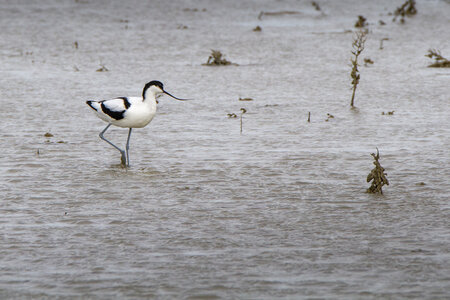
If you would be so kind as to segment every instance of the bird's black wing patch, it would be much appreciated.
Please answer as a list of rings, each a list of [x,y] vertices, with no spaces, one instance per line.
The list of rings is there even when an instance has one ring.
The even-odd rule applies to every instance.
[[[113,110],[105,104],[105,101],[100,101],[101,105],[102,112],[114,119],[116,120],[120,120],[124,118],[124,114],[126,110],[117,111]],[[127,103],[129,103],[128,101],[127,99]],[[125,100],[124,101],[125,103]]]
[[[123,100],[123,104],[126,109],[128,109],[131,105],[131,104],[128,99],[127,97],[119,97],[116,99],[121,99]]]

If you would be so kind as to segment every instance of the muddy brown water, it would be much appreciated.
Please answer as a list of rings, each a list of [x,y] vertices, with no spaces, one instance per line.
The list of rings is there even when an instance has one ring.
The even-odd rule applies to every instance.
[[[419,1],[418,14],[402,24],[392,22],[388,14],[403,2],[319,1],[322,12],[316,11],[309,1],[90,1],[47,1],[32,2],[26,1],[0,1],[0,93],[1,99],[0,122],[0,298],[117,298],[202,299],[395,298],[442,299],[450,297],[450,230],[449,226],[450,156],[450,70],[426,68],[431,61],[424,56],[429,48],[439,48],[444,56],[450,57],[450,5],[448,1]],[[120,154],[97,137],[105,125],[85,104],[85,100],[140,95],[145,82],[160,79],[171,94],[196,100],[182,103],[165,96],[161,99],[156,117],[148,127],[133,131],[130,150],[131,168],[120,168]],[[361,78],[355,98],[356,110],[350,110],[350,55],[353,27],[359,13],[368,19],[370,31],[362,57],[372,58],[374,65],[360,66]],[[384,196],[366,195],[366,177],[373,167],[371,154],[378,148],[391,185],[384,188]],[[203,67],[212,49],[220,50],[235,66]],[[125,144],[127,129],[112,128],[107,137],[121,145]],[[240,107],[246,108],[241,136],[239,118],[227,118],[228,113],[240,114]],[[258,20],[260,12],[295,11],[299,14],[267,15]],[[239,97],[252,97],[254,101],[238,101]],[[110,71],[95,72],[103,65]],[[251,30],[259,24],[261,32]],[[335,117],[326,121],[328,112]]]

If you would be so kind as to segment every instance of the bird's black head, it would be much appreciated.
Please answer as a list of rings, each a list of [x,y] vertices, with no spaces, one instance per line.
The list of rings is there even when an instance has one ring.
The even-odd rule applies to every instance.
[[[162,93],[166,94],[175,99],[183,101],[189,99],[186,99],[178,98],[165,91],[163,85],[164,84],[159,81],[155,80],[148,82],[145,86],[143,90],[143,94],[142,95],[144,100],[145,98],[146,90],[153,86],[157,87],[162,91],[157,93]]]
[[[155,80],[148,82],[144,87],[142,96],[144,97],[142,98],[145,98],[145,94],[148,88],[150,88],[152,86],[156,86],[160,88],[162,92],[163,90],[164,92],[163,84],[162,82]]]

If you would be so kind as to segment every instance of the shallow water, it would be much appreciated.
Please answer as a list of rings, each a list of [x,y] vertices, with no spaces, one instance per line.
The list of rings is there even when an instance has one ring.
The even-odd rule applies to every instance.
[[[40,298],[51,297],[114,298],[255,299],[302,298],[398,298],[441,299],[450,297],[450,233],[449,226],[450,128],[449,120],[450,70],[425,68],[432,61],[424,56],[429,48],[440,48],[444,56],[450,57],[449,1],[422,1],[417,5],[419,13],[404,24],[392,23],[389,15],[397,6],[388,1],[374,3],[319,1],[324,14],[314,10],[309,1],[182,1],[120,2],[48,0],[35,3],[8,1],[0,2],[0,91],[2,100],[0,141],[2,156],[0,167],[0,298]],[[182,103],[165,96],[160,102],[158,114],[148,127],[133,131],[130,150],[131,168],[120,168],[120,154],[97,137],[105,124],[92,113],[84,100],[139,95],[145,83],[154,79],[161,80],[171,94],[196,100]],[[369,57],[376,63],[360,67],[361,80],[356,93],[356,110],[350,110],[350,55],[353,25],[360,13],[368,18],[370,31],[362,57]],[[381,196],[365,194],[367,175],[373,167],[371,154],[378,146],[390,184]],[[203,67],[212,49],[217,49],[238,66]],[[118,143],[125,144],[127,129],[110,129],[106,136]],[[241,106],[246,108],[241,136],[239,119],[226,118],[228,113],[239,114]],[[262,12],[288,11],[302,12],[294,15],[256,17]],[[252,97],[254,101],[240,103],[239,97]],[[378,49],[382,38],[388,38],[382,50]],[[259,33],[251,31],[258,24],[264,29]],[[103,64],[109,72],[95,72]],[[380,114],[394,110],[393,116]],[[326,122],[328,112],[335,117]],[[311,111],[311,123],[305,121]]]

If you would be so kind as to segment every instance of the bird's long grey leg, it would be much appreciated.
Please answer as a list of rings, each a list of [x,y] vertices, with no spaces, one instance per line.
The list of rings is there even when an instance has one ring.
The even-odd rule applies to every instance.
[[[119,151],[120,151],[121,155],[121,161],[122,165],[126,165],[125,151],[121,149],[108,140],[104,137],[104,134],[111,125],[112,124],[108,124],[106,127],[99,135],[100,138],[108,143]]]
[[[129,167],[129,144],[132,128],[129,128],[129,131],[127,140],[126,149],[126,154],[127,164]]]

